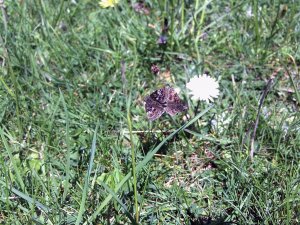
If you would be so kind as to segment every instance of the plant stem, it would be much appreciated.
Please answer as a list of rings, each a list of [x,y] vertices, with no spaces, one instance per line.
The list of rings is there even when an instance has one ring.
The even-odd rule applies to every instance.
[[[134,188],[134,195],[135,205],[135,209],[136,215],[135,213],[136,223],[138,223],[139,219],[139,215],[137,193],[137,183],[136,172],[135,155],[135,151],[132,129],[132,123],[130,111],[130,107],[131,97],[130,97],[128,102],[127,111],[127,118],[129,130],[130,136],[131,149],[132,165],[133,182]]]

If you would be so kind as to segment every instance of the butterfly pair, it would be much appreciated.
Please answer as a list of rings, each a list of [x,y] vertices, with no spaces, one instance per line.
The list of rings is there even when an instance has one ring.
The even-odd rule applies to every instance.
[[[161,117],[164,112],[168,113],[169,115],[173,116],[180,112],[182,112],[188,109],[188,106],[181,100],[176,92],[173,88],[169,87],[164,87],[155,91],[145,98],[145,107],[148,119],[152,121]]]

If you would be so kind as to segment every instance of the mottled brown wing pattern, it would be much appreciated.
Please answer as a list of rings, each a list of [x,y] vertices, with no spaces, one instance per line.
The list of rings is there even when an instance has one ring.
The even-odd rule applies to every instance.
[[[165,87],[155,91],[145,98],[145,107],[147,114],[148,119],[152,121],[159,118],[166,111],[169,115],[173,116],[180,112],[184,111],[188,108],[186,104],[181,100],[176,92],[173,88],[169,87]]]
[[[182,112],[188,109],[187,105],[181,100],[176,92],[173,88],[169,88],[169,89],[167,97],[167,104],[165,108],[165,110],[169,115],[173,116],[180,112]]]
[[[159,103],[163,105],[167,104],[166,103],[168,92],[168,87],[164,87],[162,88],[157,90],[150,94],[150,98]]]
[[[159,103],[155,101],[150,97],[147,97],[145,100],[145,107],[148,119],[152,121],[159,118],[165,111],[164,107]]]

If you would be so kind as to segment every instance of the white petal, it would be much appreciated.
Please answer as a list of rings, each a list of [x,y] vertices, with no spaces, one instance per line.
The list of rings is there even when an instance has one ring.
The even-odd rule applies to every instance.
[[[186,85],[186,86],[190,91],[191,96],[192,94],[192,99],[194,100],[198,99],[199,100],[203,100],[207,102],[211,101],[219,95],[219,85],[217,81],[213,78],[209,77],[209,76],[205,74],[203,75],[198,77],[196,76],[190,79],[190,80]]]

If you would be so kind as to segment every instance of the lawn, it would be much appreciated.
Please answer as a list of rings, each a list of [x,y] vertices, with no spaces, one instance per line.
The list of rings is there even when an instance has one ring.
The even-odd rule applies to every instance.
[[[101,4],[95,0],[6,0],[1,2],[0,36],[0,224],[181,224],[200,225],[233,224],[300,224],[300,72],[300,4],[295,1],[263,0],[257,1],[219,0],[184,0],[106,1],[111,5]]]

